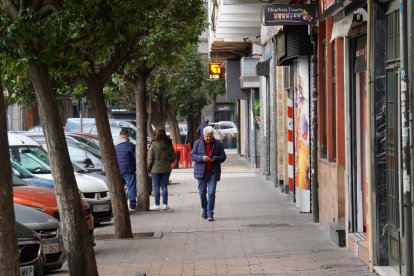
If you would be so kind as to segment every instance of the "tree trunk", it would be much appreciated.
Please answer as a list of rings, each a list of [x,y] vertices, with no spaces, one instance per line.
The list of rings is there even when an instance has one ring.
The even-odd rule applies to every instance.
[[[34,86],[40,117],[45,134],[48,148],[51,168],[55,183],[55,187],[62,226],[65,249],[67,255],[69,272],[70,275],[84,275],[85,271],[89,275],[98,275],[95,257],[87,227],[85,217],[83,211],[71,161],[69,155],[65,137],[56,99],[56,95],[52,88],[49,73],[47,68],[43,63],[29,68],[29,76]]]
[[[168,105],[168,107],[166,111],[167,120],[170,128],[170,137],[172,140],[174,144],[180,144],[182,143],[180,133],[176,116],[176,106],[174,105]]]
[[[13,206],[12,184],[10,159],[8,147],[7,126],[7,118],[4,100],[3,88],[0,84],[0,160],[3,160],[0,163],[0,270],[2,274],[16,276],[20,275],[19,253],[18,249],[14,222],[15,218]]]
[[[131,227],[130,217],[128,212],[127,201],[124,186],[124,182],[121,174],[116,156],[114,143],[112,138],[103,91],[103,83],[91,75],[86,81],[90,95],[92,99],[95,111],[95,117],[102,157],[107,179],[108,187],[110,191],[112,200],[112,205],[114,216],[114,228],[116,238],[133,238]]]
[[[149,193],[150,191],[149,186],[147,164],[147,120],[146,97],[146,81],[149,75],[148,73],[142,73],[138,75],[138,80],[133,86],[133,90],[135,91],[136,103],[137,142],[136,146],[137,184],[138,197],[137,204],[137,209],[141,211],[148,211],[150,202],[149,197]]]

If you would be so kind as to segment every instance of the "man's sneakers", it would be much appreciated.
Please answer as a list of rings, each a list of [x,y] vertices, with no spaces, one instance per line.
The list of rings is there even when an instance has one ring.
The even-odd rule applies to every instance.
[[[135,212],[136,210],[136,208],[129,208],[129,212]]]
[[[155,211],[156,211],[160,210],[160,206],[158,205],[154,205],[154,206],[150,208],[150,210]]]
[[[207,219],[209,221],[214,221],[214,219],[213,214],[206,214],[208,213],[204,210],[203,209],[202,216],[200,216],[204,219]]]
[[[169,209],[168,205],[164,204],[163,205],[162,209],[164,210],[168,210]]]

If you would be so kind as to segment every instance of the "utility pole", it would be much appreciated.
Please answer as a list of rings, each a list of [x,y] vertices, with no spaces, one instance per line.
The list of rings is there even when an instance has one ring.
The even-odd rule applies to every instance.
[[[403,234],[405,237],[406,275],[413,275],[413,265],[412,258],[413,254],[412,225],[412,213],[411,190],[410,143],[411,143],[410,134],[410,95],[408,92],[408,82],[409,84],[407,67],[408,59],[408,54],[407,47],[408,43],[407,34],[407,0],[400,0],[400,50],[401,57],[400,60],[400,70],[401,112],[401,148],[402,158],[401,162],[402,166],[403,202],[404,218],[404,223]]]

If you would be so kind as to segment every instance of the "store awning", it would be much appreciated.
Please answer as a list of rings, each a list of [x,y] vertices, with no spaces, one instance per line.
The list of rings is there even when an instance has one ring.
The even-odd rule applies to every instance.
[[[351,28],[353,21],[353,17],[354,17],[353,13],[350,14],[333,23],[333,27],[332,31],[331,38],[330,42],[332,42],[335,38],[347,36]]]

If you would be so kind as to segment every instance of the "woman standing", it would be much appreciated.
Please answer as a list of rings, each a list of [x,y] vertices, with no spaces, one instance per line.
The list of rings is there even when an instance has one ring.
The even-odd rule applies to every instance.
[[[171,165],[176,159],[176,155],[172,143],[171,139],[167,136],[164,129],[157,129],[155,139],[150,148],[148,157],[147,161],[148,166],[148,170],[151,174],[153,182],[154,195],[155,199],[155,204],[150,210],[160,210],[160,186],[162,191],[162,202],[163,204],[162,209],[167,211],[168,207],[168,190],[167,185],[169,182],[169,177],[172,170]]]

